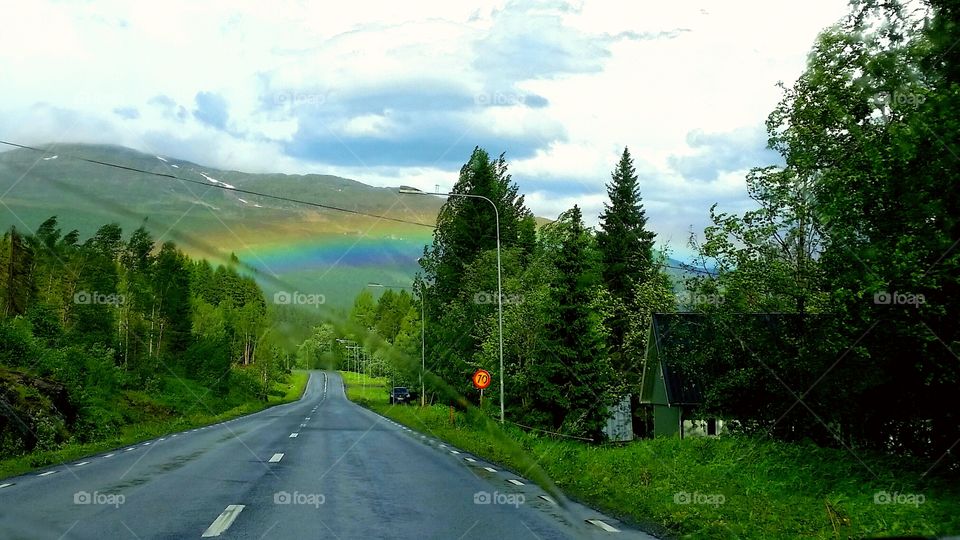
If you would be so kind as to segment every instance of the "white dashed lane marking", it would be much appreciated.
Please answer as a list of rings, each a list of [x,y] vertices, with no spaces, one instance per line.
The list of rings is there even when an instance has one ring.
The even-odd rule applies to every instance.
[[[85,461],[75,464],[76,468],[77,467],[83,466],[90,463],[89,461]]]
[[[275,453],[269,460],[270,463],[275,463],[280,462],[284,455],[284,453]]]
[[[587,519],[586,522],[602,529],[607,532],[620,532],[619,530],[601,520],[597,519]]]
[[[58,472],[56,470],[53,470],[42,473],[41,472],[38,476],[46,476],[56,473],[54,472]]]
[[[289,438],[297,438],[299,434],[295,432],[290,434]]]
[[[0,484],[0,489],[1,489],[15,485],[12,483],[3,483],[5,484]]]
[[[240,513],[246,507],[243,505],[229,505],[203,533],[201,537],[218,537],[230,527]]]
[[[485,470],[492,473],[496,473],[497,471],[497,470],[491,467],[484,467]]]
[[[506,480],[512,484],[519,486],[523,486],[524,484],[525,483],[518,481],[520,480],[512,479],[511,479]]]

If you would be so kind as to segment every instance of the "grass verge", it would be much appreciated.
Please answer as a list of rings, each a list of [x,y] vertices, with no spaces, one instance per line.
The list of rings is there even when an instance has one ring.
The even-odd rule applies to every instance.
[[[559,488],[574,498],[661,536],[691,538],[848,538],[902,535],[934,536],[960,533],[960,486],[955,480],[928,477],[920,466],[907,460],[827,448],[738,436],[704,438],[639,440],[626,445],[593,445],[538,436],[510,427],[503,430],[537,461]],[[526,476],[520,457],[502,446],[483,428],[471,425],[464,414],[443,407],[389,406],[385,381],[368,379],[366,389],[356,383],[364,382],[363,376],[347,373],[348,397],[383,415]]]
[[[257,412],[269,407],[298,400],[305,390],[309,375],[306,371],[294,370],[286,381],[276,384],[274,395],[270,395],[267,402],[239,401],[236,396],[218,398],[200,394],[200,387],[192,388],[189,381],[177,380],[178,392],[170,391],[156,398],[148,396],[144,393],[131,391],[124,394],[127,405],[120,405],[146,410],[153,408],[166,409],[171,402],[193,399],[196,404],[181,415],[159,419],[146,419],[122,426],[116,436],[89,443],[68,443],[52,450],[43,450],[12,458],[0,460],[0,479],[25,473],[35,469],[68,462],[105,451],[145,441],[169,434],[216,423]]]

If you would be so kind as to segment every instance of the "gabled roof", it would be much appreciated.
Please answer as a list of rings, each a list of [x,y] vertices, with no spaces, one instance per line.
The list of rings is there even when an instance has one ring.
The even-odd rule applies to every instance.
[[[641,395],[641,401],[651,401],[655,377],[662,375],[667,401],[670,405],[695,405],[701,403],[703,383],[695,374],[685,373],[677,361],[678,356],[674,353],[680,340],[694,346],[695,336],[701,336],[706,329],[701,328],[705,320],[702,314],[683,313],[653,314],[646,354]]]

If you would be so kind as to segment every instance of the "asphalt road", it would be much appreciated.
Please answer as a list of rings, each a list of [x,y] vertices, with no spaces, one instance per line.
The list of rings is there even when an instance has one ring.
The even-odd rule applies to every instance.
[[[390,421],[346,400],[338,373],[315,371],[301,400],[217,425],[167,436],[24,475],[0,480],[0,538],[5,540],[58,538],[96,539],[147,538],[175,539],[204,537],[297,539],[318,538],[502,538],[650,538],[579,504],[560,509],[539,487],[492,464]]]

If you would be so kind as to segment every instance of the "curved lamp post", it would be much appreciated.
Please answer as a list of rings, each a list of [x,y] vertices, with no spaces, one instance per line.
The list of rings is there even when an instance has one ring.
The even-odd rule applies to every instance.
[[[503,336],[502,297],[502,288],[500,242],[499,213],[496,204],[490,199],[484,196],[471,194],[457,193],[425,192],[418,189],[406,186],[401,186],[399,190],[399,194],[432,195],[437,195],[449,197],[460,197],[481,199],[487,201],[493,208],[495,214],[496,226],[497,268],[497,278],[498,294],[497,298],[498,310],[498,325],[500,376],[500,422],[503,423],[505,419],[504,396],[504,385]]]

